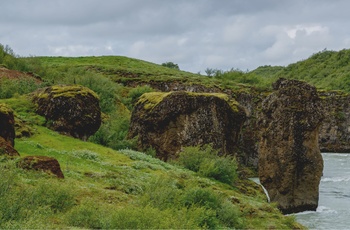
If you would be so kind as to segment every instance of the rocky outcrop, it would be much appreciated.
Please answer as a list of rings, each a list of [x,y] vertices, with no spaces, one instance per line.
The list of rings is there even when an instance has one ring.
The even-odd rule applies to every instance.
[[[219,149],[222,154],[234,154],[237,149],[237,144],[242,124],[246,117],[245,112],[235,100],[229,98],[226,94],[204,93],[174,92],[163,93],[156,92],[143,94],[136,105],[131,118],[131,124],[128,136],[130,138],[138,136],[138,147],[142,150],[152,147],[156,150],[158,157],[164,160],[175,158],[184,146],[192,146],[208,144],[212,144],[215,149]]]
[[[12,146],[10,142],[6,141],[3,137],[0,137],[0,155],[6,155],[8,156],[15,157],[19,156],[19,154],[16,149],[15,150],[13,146]]]
[[[217,87],[208,87],[198,84],[191,84],[185,81],[143,81],[139,79],[129,79],[120,83],[133,87],[144,85],[148,85],[155,89],[164,92],[184,90],[188,92],[211,93],[224,93],[229,95],[235,99],[247,112],[247,118],[243,125],[241,135],[239,142],[242,163],[247,166],[258,169],[258,146],[260,138],[260,125],[258,122],[261,116],[262,102],[271,92],[269,91],[258,91],[253,88],[242,90],[233,91],[228,89],[221,89]],[[319,145],[322,152],[350,152],[350,95],[339,91],[319,91],[318,93],[325,109],[324,114],[325,118],[319,130]]]
[[[15,125],[14,115],[12,109],[8,107],[8,106],[4,104],[0,104],[0,155],[5,154],[5,155],[14,156],[19,156],[19,153],[14,149],[15,131],[14,125]]]
[[[21,159],[17,162],[18,167],[25,169],[30,170],[42,171],[49,174],[54,175],[59,178],[64,178],[64,176],[60,167],[59,163],[55,158],[44,156],[28,156]]]
[[[36,112],[40,115],[44,116],[47,120],[47,124],[50,128],[63,134],[69,135],[83,140],[87,140],[89,136],[93,135],[99,128],[101,124],[101,113],[98,96],[91,90],[85,87],[76,85],[73,86],[60,85],[56,86],[48,87],[40,89],[33,93],[33,101],[36,106]]]
[[[319,139],[320,147],[322,152],[350,152],[350,95],[341,92],[333,91],[322,91],[318,93],[322,99],[322,103],[326,109],[325,112],[325,117],[324,121],[321,126],[319,135]]]
[[[319,184],[323,169],[323,162],[318,143],[318,129],[324,116],[321,100],[318,96],[315,88],[303,82],[292,80],[279,79],[274,85],[275,91],[264,100],[262,104],[262,114],[259,121],[262,127],[261,139],[259,145],[259,178],[261,183],[267,190],[272,201],[278,203],[278,206],[283,213],[291,213],[309,210],[316,210],[318,205],[319,191]]]

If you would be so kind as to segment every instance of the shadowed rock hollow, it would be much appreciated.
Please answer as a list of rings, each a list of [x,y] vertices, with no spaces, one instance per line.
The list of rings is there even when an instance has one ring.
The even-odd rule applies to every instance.
[[[8,106],[4,104],[0,104],[0,154],[3,154],[11,156],[19,156],[18,152],[14,149],[15,130],[14,126],[15,124],[14,115],[12,109],[8,107]]]
[[[15,133],[15,129],[14,128],[15,122],[14,117],[13,110],[6,105],[4,104],[0,104],[0,128],[1,126],[0,132],[0,136],[3,138],[13,146],[14,146]]]
[[[37,90],[33,95],[33,101],[36,106],[36,112],[40,115],[44,116],[48,120],[48,127],[63,134],[69,135],[83,140],[87,140],[89,136],[93,135],[99,128],[101,124],[101,113],[98,96],[91,90],[85,87],[76,85],[70,86],[58,85]]]
[[[319,191],[319,184],[323,169],[323,162],[318,143],[318,130],[323,118],[323,110],[321,102],[314,87],[300,81],[280,79],[274,85],[275,92],[268,96],[263,102],[262,106],[263,110],[260,120],[262,127],[262,134],[259,147],[259,177],[261,182],[268,192],[272,202],[277,202],[279,207],[283,213],[291,213],[309,210],[316,210],[318,205]]]
[[[131,119],[131,125],[129,131],[128,137],[131,138],[138,136],[138,145],[139,149],[144,150],[151,147],[157,151],[157,157],[166,160],[176,158],[182,147],[191,146],[202,145],[211,143],[215,149],[219,149],[221,154],[235,154],[238,139],[242,124],[246,117],[245,112],[234,99],[229,99],[227,94],[207,93],[171,92],[165,93],[153,92],[142,95],[135,107]]]

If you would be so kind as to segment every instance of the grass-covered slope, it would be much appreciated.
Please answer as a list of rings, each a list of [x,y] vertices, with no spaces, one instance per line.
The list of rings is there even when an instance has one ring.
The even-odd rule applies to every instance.
[[[237,89],[246,87],[250,84],[240,84],[242,83],[247,83],[243,81],[231,81],[233,80],[220,77],[211,77],[179,70],[137,59],[119,56],[101,56],[97,57],[35,57],[33,60],[39,61],[46,70],[44,74],[46,79],[53,80],[60,78],[56,73],[69,73],[71,76],[82,70],[101,75],[110,79],[114,82],[121,83],[125,85],[138,85],[139,83],[146,84],[150,82],[173,82],[188,85],[198,84],[207,87],[214,87],[224,89]],[[240,74],[242,72],[239,71],[236,73]]]
[[[350,92],[350,77],[349,73],[350,67],[350,50],[345,49],[340,51],[331,51],[325,50],[314,54],[307,59],[291,64],[285,67],[279,66],[261,66],[254,70],[248,72],[244,72],[236,69],[225,71],[215,69],[210,77],[177,70],[141,60],[117,56],[87,57],[68,58],[64,57],[40,57],[36,58],[49,69],[64,72],[70,71],[69,69],[78,67],[107,76],[114,81],[122,83],[140,81],[138,82],[156,81],[160,82],[165,81],[177,81],[186,84],[200,84],[209,87],[215,87],[223,89],[239,89],[253,87],[259,89],[268,89],[274,81],[281,77],[303,80],[315,86],[320,89],[331,90],[341,90],[346,92]]]
[[[274,80],[280,77],[303,80],[315,86],[320,89],[329,90],[341,90],[346,92],[350,92],[350,49],[345,49],[340,51],[332,51],[324,50],[314,54],[307,59],[291,64],[286,67],[278,67],[268,66],[260,67],[248,74],[259,76],[263,78],[273,79]]]
[[[118,151],[95,144],[60,135],[44,127],[44,119],[34,113],[32,104],[26,96],[8,99],[1,99],[0,103],[6,103],[13,109],[18,120],[22,121],[22,125],[29,127],[34,135],[15,139],[15,146],[21,156],[40,155],[55,157],[60,163],[65,179],[58,179],[40,172],[25,171],[16,167],[15,160],[11,160],[5,157],[0,157],[0,228],[105,228],[121,229],[172,228],[192,229],[205,228],[253,228],[257,229],[268,228],[296,228],[300,227],[291,216],[283,216],[274,205],[267,203],[265,196],[259,187],[250,181],[242,180],[231,185],[221,183],[175,165],[168,164],[143,153],[130,150],[122,150]],[[22,130],[18,126],[17,131]]]
[[[62,71],[64,71],[71,67],[83,67],[87,70],[91,70],[97,72],[103,73],[104,75],[111,76],[118,78],[119,79],[124,77],[126,81],[128,78],[141,79],[156,79],[160,80],[177,79],[195,78],[199,75],[191,73],[177,70],[160,65],[145,61],[121,56],[99,56],[97,57],[92,56],[88,57],[36,57],[43,65],[52,68]]]

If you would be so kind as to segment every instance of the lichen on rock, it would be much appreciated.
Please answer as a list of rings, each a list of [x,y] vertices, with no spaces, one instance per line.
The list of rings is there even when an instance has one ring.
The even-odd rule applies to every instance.
[[[316,88],[304,82],[293,80],[279,79],[273,86],[275,91],[264,100],[262,104],[262,114],[259,121],[262,129],[261,139],[259,145],[259,177],[261,182],[268,192],[272,202],[277,202],[279,207],[283,213],[291,213],[309,210],[316,210],[318,205],[319,189],[319,184],[323,169],[323,162],[318,143],[318,130],[324,117],[324,113],[322,103],[317,94]]]
[[[87,138],[95,133],[99,128],[101,124],[101,110],[99,104],[99,98],[93,91],[85,87],[77,85],[58,85],[40,89],[34,92],[33,95],[32,100],[36,106],[36,112],[46,118],[48,127],[63,134],[69,135],[83,140],[87,140]]]
[[[211,144],[223,154],[235,154],[237,146],[237,142],[240,132],[242,124],[246,117],[245,110],[233,99],[229,99],[228,95],[213,93],[201,93],[181,92],[162,93],[158,92],[146,93],[142,95],[135,107],[131,119],[131,124],[128,136],[129,138],[138,137],[138,146],[141,151],[151,147],[156,150],[158,157],[164,160],[176,158],[183,147],[200,145]]]

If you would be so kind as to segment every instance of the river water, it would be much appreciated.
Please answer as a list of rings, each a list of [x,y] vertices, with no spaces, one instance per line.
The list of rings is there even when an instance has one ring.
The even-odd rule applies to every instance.
[[[319,205],[316,211],[312,212],[310,211],[294,214],[297,221],[310,229],[350,229],[350,154],[323,153],[324,169],[320,184],[320,190]]]

